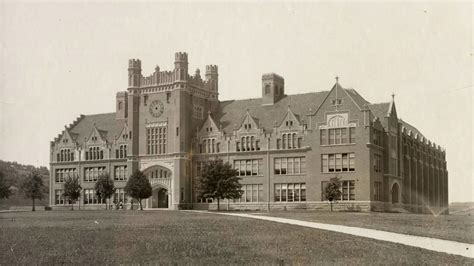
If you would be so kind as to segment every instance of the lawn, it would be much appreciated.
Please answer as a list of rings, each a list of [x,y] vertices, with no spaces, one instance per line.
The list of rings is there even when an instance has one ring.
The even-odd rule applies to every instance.
[[[466,264],[472,264],[473,260],[463,257],[434,252],[416,248],[337,233],[289,225],[243,218],[178,211],[45,211],[37,212],[0,213],[0,264],[113,264],[126,263],[229,264],[279,264],[283,263],[296,264]]]
[[[270,213],[262,212],[261,215],[267,215],[313,222],[334,224],[360,227],[413,235],[430,237],[474,244],[474,217],[469,215],[443,215],[437,216],[422,214],[381,213],[373,212],[368,213],[358,212],[339,212],[317,211],[293,210],[291,211],[271,211]]]

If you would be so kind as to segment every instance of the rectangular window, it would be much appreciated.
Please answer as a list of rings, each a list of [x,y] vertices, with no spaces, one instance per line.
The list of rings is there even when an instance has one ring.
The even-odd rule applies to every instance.
[[[334,145],[335,143],[335,129],[331,129],[327,130],[329,131],[329,145]]]
[[[321,157],[321,170],[323,173],[338,172],[342,172],[355,171],[355,154],[353,153],[340,153],[336,154],[322,154]]]
[[[379,201],[383,200],[381,198],[382,192],[381,194],[382,190],[382,182],[374,182],[374,199],[375,201]]]
[[[287,158],[275,158],[274,161],[274,174],[277,175],[286,175],[299,174],[303,174],[307,171],[305,169],[306,165],[305,161],[305,157],[289,157]]]
[[[100,203],[94,189],[85,189],[84,188],[83,193],[84,204],[95,204]]]
[[[321,160],[322,161],[321,164],[321,168],[323,173],[325,173],[329,172],[328,165],[328,156],[327,154],[323,154]]]
[[[277,202],[301,202],[306,201],[306,187],[305,183],[276,183],[278,184],[274,184],[274,201]]]
[[[115,190],[114,199],[114,203],[117,204],[121,204],[119,203],[126,204],[127,202],[127,197],[123,188],[118,188],[116,189]]]
[[[348,143],[347,132],[347,128],[341,128],[341,143],[344,144]]]
[[[115,166],[114,169],[114,180],[118,181],[122,181],[127,180],[127,166]]]
[[[277,139],[276,145],[276,149],[280,149],[281,147],[281,139]]]
[[[320,145],[327,145],[327,130],[325,129],[321,129],[320,132]]]
[[[147,140],[147,154],[165,154],[166,152],[167,134],[167,127],[165,126],[160,126],[156,127],[148,127],[146,128]]]
[[[350,143],[352,144],[356,143],[356,128],[354,127],[350,127],[349,130],[350,139]]]
[[[374,172],[381,173],[382,173],[382,157],[380,155],[376,154],[374,154]]]
[[[341,130],[342,129],[339,128],[335,129],[335,144],[341,144]]]
[[[97,181],[99,175],[105,173],[105,167],[87,167],[85,168],[84,169],[84,181],[89,182],[93,182]]]
[[[341,184],[341,190],[342,194],[341,196],[341,200],[345,201],[350,200],[355,200],[355,181],[351,180],[347,181],[342,181]]]
[[[63,205],[67,202],[65,202],[65,198],[63,194],[64,194],[64,190],[60,189],[56,189],[58,190],[55,190],[55,205]]]
[[[241,176],[254,176],[261,175],[262,173],[262,159],[250,159],[246,160],[234,160],[234,169],[238,170],[238,175]]]

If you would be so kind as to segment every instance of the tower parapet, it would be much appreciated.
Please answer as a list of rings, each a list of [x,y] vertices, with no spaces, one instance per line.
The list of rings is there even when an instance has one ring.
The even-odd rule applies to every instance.
[[[176,53],[175,54],[175,80],[183,82],[187,81],[188,73],[188,57],[187,53],[183,52],[178,52]]]
[[[270,105],[275,103],[281,99],[284,95],[284,78],[281,76],[277,74],[273,73],[262,74],[262,104],[265,105]]]
[[[141,61],[138,59],[131,59],[129,60],[128,77],[128,87],[140,87],[140,82],[142,77],[141,72]]]
[[[207,65],[206,68],[205,78],[206,88],[211,92],[218,92],[218,66],[216,65]]]

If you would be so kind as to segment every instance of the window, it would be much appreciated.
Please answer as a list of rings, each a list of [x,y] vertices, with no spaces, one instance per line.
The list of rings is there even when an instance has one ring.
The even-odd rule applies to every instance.
[[[263,185],[261,184],[249,184],[245,185],[242,185],[241,190],[244,192],[239,200],[240,203],[251,202],[262,202],[263,200]]]
[[[55,172],[55,182],[58,183],[64,183],[67,177],[70,177],[77,176],[77,170],[74,168],[63,168],[61,169],[56,169]]]
[[[145,107],[146,106],[147,106],[148,99],[148,95],[144,95],[143,102]]]
[[[69,149],[61,149],[57,155],[57,161],[60,162],[74,161],[74,152],[70,152],[72,151]]]
[[[119,149],[116,150],[116,158],[126,158],[127,156],[127,145],[121,145],[120,144]]]
[[[216,143],[216,139],[214,138],[205,138],[207,139],[203,139],[202,142],[200,150],[201,153],[218,153],[219,151],[219,143]]]
[[[95,204],[100,203],[94,189],[85,189],[84,188],[83,193],[84,204]]]
[[[354,194],[355,186],[355,181],[351,180],[349,181],[342,181],[341,183],[341,187],[342,191],[341,200],[345,201],[350,200],[355,200],[355,192]]]
[[[114,203],[116,204],[122,202],[123,204],[127,203],[127,197],[125,192],[123,188],[118,188],[116,189],[115,190],[114,199]]]
[[[373,144],[380,146],[382,146],[382,135],[381,131],[377,130],[378,129],[373,129]]]
[[[260,150],[259,144],[259,140],[255,140],[255,137],[253,136],[244,136],[240,139],[241,141],[240,142],[236,142],[236,151],[251,151]]]
[[[274,161],[274,174],[277,175],[285,175],[302,174],[306,173],[305,169],[306,165],[305,161],[305,157],[289,157],[285,158],[275,158]]]
[[[382,192],[381,194],[382,190],[382,182],[374,182],[374,200],[377,201],[382,201]]]
[[[86,156],[86,160],[99,160],[104,158],[103,151],[97,146],[93,146],[95,147],[89,147],[88,152],[87,150],[85,154]]]
[[[327,145],[327,130],[325,129],[321,129],[320,132],[320,145]]]
[[[355,142],[355,127],[351,127],[347,128],[339,128],[321,129],[320,132],[320,145],[331,145],[350,144],[354,144]]]
[[[199,120],[203,119],[203,107],[199,105],[193,105],[193,119]]]
[[[306,187],[305,183],[276,183],[278,184],[274,184],[274,201],[277,202],[302,202],[306,201]]]
[[[382,156],[377,154],[374,154],[374,171],[378,173],[382,173],[383,172],[382,167]]]
[[[155,127],[147,127],[147,154],[164,154],[166,153],[167,131],[167,127],[165,126],[159,126]]]
[[[103,167],[85,167],[84,170],[84,181],[89,182],[93,182],[97,181],[98,177],[99,176],[106,173],[105,170],[107,168]]]
[[[263,160],[261,159],[249,159],[245,160],[234,160],[234,167],[238,172],[238,176],[253,176],[262,175],[263,173]]]
[[[127,166],[115,166],[114,169],[114,180],[118,181],[122,181],[127,180],[128,176],[127,171]]]
[[[64,205],[66,203],[65,198],[63,194],[64,194],[64,190],[60,189],[56,189],[58,190],[55,190],[55,205]]]
[[[351,127],[350,129],[349,127],[350,143],[352,144],[356,143],[355,138],[356,140],[356,129],[355,127]]]
[[[270,85],[265,85],[265,94],[269,94],[270,92]]]
[[[321,168],[323,173],[340,172],[348,172],[355,171],[355,153],[340,153],[336,154],[321,154]]]
[[[302,138],[297,138],[296,133],[285,133],[284,135],[283,133],[281,139],[277,139],[277,149],[292,149],[301,148],[302,140]]]

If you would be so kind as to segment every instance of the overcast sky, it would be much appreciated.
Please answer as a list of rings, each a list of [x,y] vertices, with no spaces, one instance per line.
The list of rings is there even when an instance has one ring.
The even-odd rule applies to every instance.
[[[142,73],[149,76],[158,64],[163,71],[173,69],[174,51],[188,51],[190,75],[197,68],[203,70],[206,64],[218,64],[219,70],[220,100],[260,97],[261,73],[276,72],[284,77],[286,94],[293,94],[329,90],[338,74],[342,86],[355,89],[371,103],[388,102],[394,92],[399,117],[417,127],[426,137],[447,149],[450,201],[473,201],[472,134],[473,130],[472,93],[472,3],[442,4],[412,4],[388,3],[376,4],[350,3],[218,4],[214,3],[146,4],[109,4],[85,3],[53,4],[9,3],[1,2],[0,7],[1,72],[0,79],[0,159],[28,164],[49,166],[49,142],[79,115],[113,112],[116,92],[126,90],[128,58],[142,59]]]

